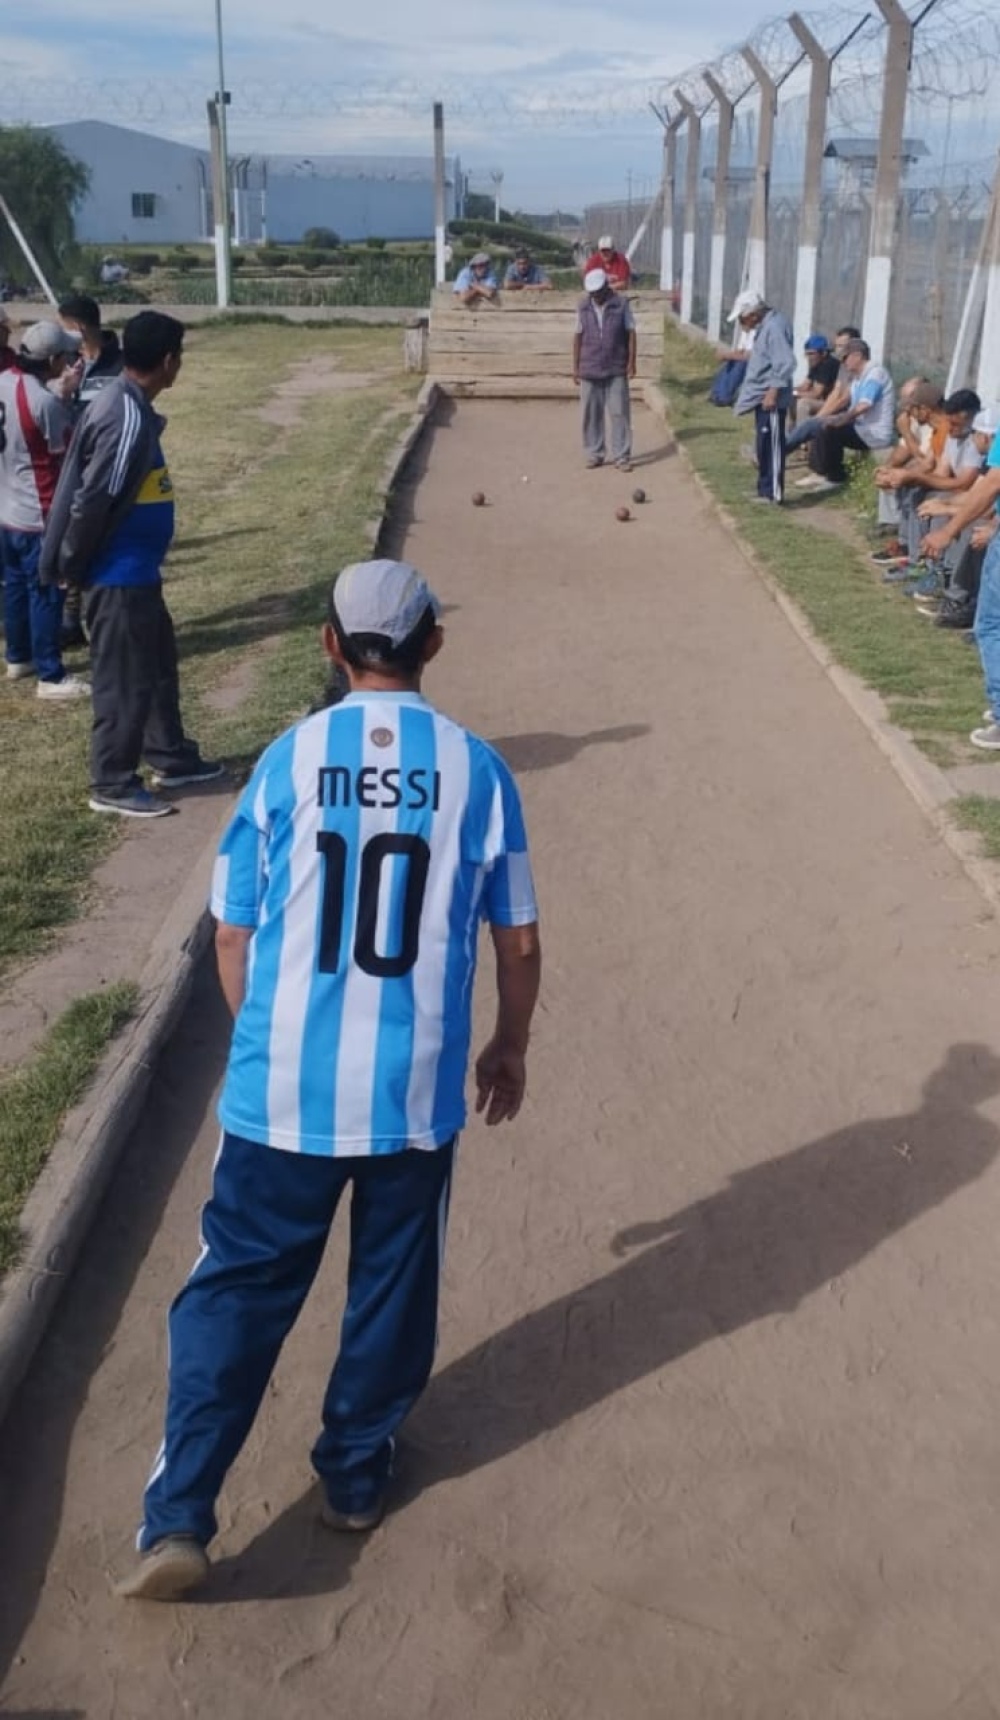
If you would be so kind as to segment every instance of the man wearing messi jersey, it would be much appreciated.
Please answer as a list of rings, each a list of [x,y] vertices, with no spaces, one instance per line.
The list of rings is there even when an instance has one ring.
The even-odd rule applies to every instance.
[[[325,1496],[323,1520],[335,1530],[369,1531],[381,1520],[397,1430],[424,1388],[432,1367],[444,1230],[456,1136],[463,1125],[478,921],[489,923],[496,956],[498,1007],[495,1031],[476,1063],[477,1106],[491,1126],[517,1115],[525,1089],[525,1055],[541,970],[537,914],[520,803],[510,772],[491,748],[428,705],[420,693],[421,673],[442,646],[437,603],[421,576],[405,563],[378,561],[348,567],[335,584],[323,644],[351,684],[343,702],[305,718],[264,752],[223,839],[212,884],[220,979],[236,1023],[220,1105],[223,1132],[197,1265],[171,1309],[166,1437],[146,1491],[139,1564],[118,1590],[128,1598],[172,1599],[205,1581],[218,1492],[250,1429],[275,1363],[318,1270],[340,1196],[351,1185],[351,1231],[346,1310],[312,1459]]]
[[[222,765],[201,759],[196,743],[185,735],[180,712],[177,655],[173,624],[162,593],[162,566],[174,532],[174,496],[160,441],[165,422],[153,409],[153,400],[173,385],[181,369],[184,325],[163,313],[146,310],[126,323],[122,346],[125,370],[97,393],[76,427],[56,490],[42,550],[40,577],[53,585],[80,586],[86,591],[86,624],[90,641],[93,706],[90,808],[96,812],[136,818],[159,817],[174,810],[170,801],[147,789],[138,771],[143,759],[151,768],[154,788],[173,788],[211,780],[223,774]]]

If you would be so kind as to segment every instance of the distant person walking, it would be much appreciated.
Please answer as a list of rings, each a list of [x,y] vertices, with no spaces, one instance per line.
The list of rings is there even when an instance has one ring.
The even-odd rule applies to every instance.
[[[174,493],[160,443],[164,421],[154,411],[152,402],[175,382],[181,368],[184,327],[174,317],[145,310],[126,323],[123,342],[124,372],[99,392],[77,425],[57,488],[43,548],[40,577],[49,583],[79,585],[86,590],[86,627],[90,638],[93,703],[90,809],[135,818],[159,817],[173,810],[171,802],[146,789],[138,770],[143,758],[152,767],[154,788],[175,788],[209,781],[223,774],[223,765],[201,759],[196,743],[185,735],[180,713],[177,656],[173,624],[162,595],[162,568],[174,531]]]
[[[443,646],[437,600],[415,568],[385,559],[345,568],[334,585],[323,647],[351,683],[348,698],[301,721],[264,752],[223,839],[211,892],[220,980],[235,1022],[220,1111],[224,1134],[202,1223],[203,1252],[171,1310],[165,1441],[146,1490],[139,1563],[117,1590],[125,1598],[171,1600],[205,1582],[218,1491],[250,1431],[280,1352],[314,1282],[340,1200],[351,1189],[347,1303],[311,1460],[324,1490],[322,1519],[331,1529],[358,1533],[376,1528],[385,1509],[397,1431],[425,1388],[435,1353],[439,1285],[455,1142],[463,1124],[478,923],[492,929],[498,998],[495,1028],[476,1064],[477,1108],[493,1126],[518,1115],[525,1088],[525,1059],[541,970],[536,906],[519,795],[508,769],[492,748],[435,710],[421,695],[421,675]]]
[[[28,329],[15,353],[12,365],[0,374],[0,560],[3,564],[6,676],[15,682],[37,676],[37,697],[49,701],[74,700],[89,693],[88,683],[68,673],[63,662],[60,641],[63,595],[57,584],[44,584],[40,572],[43,537],[72,428],[71,412],[49,385],[58,382],[71,358],[76,358],[79,341],[54,322],[43,321]]]
[[[579,303],[573,345],[573,380],[581,389],[583,442],[586,466],[597,469],[605,463],[605,420],[610,420],[610,454],[617,468],[631,471],[631,435],[629,381],[636,376],[636,330],[631,308],[626,300],[614,292],[603,269],[592,269],[584,278],[586,295]]]

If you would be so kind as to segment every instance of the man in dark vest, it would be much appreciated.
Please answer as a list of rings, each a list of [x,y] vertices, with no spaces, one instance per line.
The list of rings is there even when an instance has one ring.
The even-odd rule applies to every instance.
[[[605,270],[594,268],[584,276],[586,295],[579,303],[573,347],[573,380],[580,386],[583,412],[583,441],[587,467],[594,468],[605,464],[605,415],[610,415],[610,457],[620,470],[631,470],[631,438],[629,380],[636,375],[636,331],[630,304],[611,289]]]

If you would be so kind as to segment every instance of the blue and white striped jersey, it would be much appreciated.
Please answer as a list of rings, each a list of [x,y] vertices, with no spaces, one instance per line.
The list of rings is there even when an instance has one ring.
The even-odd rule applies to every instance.
[[[245,1000],[237,1018],[220,1106],[222,1125],[232,1133],[281,1149],[326,1155],[371,1154],[442,1145],[463,1126],[478,920],[509,927],[535,922],[537,912],[519,796],[510,772],[492,748],[440,714],[416,693],[358,693],[289,729],[262,755],[221,844],[213,881],[211,911],[222,922],[252,929]]]

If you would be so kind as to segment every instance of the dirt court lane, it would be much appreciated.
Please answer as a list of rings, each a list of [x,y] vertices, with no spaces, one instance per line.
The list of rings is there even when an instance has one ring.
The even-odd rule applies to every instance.
[[[254,1437],[226,1488],[212,1589],[196,1605],[147,1609],[114,1602],[107,1577],[124,1566],[144,1475],[160,1435],[165,1305],[190,1264],[215,1141],[209,1105],[224,1036],[218,1003],[206,986],[164,1064],[120,1182],[58,1321],[2,1437],[0,1637],[11,1654],[4,1712],[108,1720],[434,1716],[438,1720],[977,1720],[1000,1714],[1000,1387],[998,926],[718,526],[652,420],[639,417],[636,476],[582,471],[572,407],[471,403],[445,413],[397,510],[398,539],[447,599],[448,646],[428,685],[440,702],[497,742],[522,776],[542,901],[548,966],[525,1115],[514,1130],[469,1129],[460,1153],[436,1376],[408,1431],[398,1507],[367,1543],[343,1545],[316,1526],[307,1459],[340,1308],[341,1241],[286,1352]],[[627,527],[613,513],[637,482],[651,498]]]

